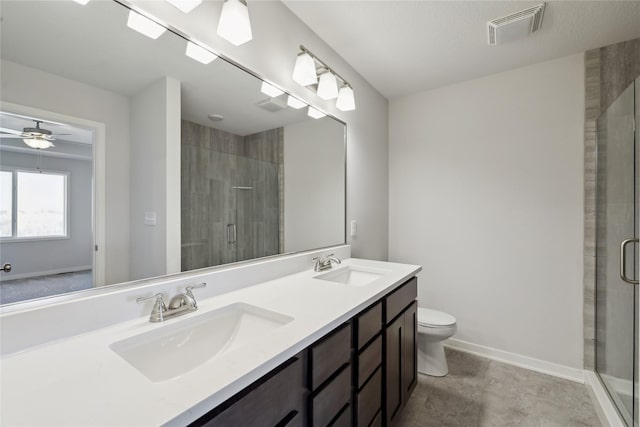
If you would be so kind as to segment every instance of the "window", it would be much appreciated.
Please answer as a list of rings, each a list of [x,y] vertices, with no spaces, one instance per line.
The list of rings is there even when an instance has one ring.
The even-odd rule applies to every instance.
[[[0,237],[7,239],[53,238],[67,237],[67,183],[68,175],[64,173],[17,170],[11,171],[3,170],[0,174]]]

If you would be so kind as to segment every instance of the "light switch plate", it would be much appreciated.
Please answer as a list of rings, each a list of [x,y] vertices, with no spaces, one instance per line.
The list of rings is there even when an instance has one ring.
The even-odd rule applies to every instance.
[[[144,215],[144,225],[156,226],[157,224],[157,213],[155,212],[145,212]]]

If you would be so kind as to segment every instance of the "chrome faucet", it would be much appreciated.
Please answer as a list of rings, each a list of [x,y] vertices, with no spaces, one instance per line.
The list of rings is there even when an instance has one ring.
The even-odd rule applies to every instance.
[[[338,264],[342,263],[341,262],[340,258],[334,257],[334,253],[321,257],[316,257],[312,259],[315,263],[314,266],[314,270],[318,272],[321,271],[332,268],[332,262]]]
[[[141,297],[136,299],[136,303],[141,303],[151,299],[156,299],[150,315],[149,321],[154,323],[158,322],[162,322],[171,318],[179,316],[197,310],[197,303],[192,291],[194,289],[205,287],[207,283],[199,283],[201,284],[187,286],[185,292],[175,295],[169,302],[168,307],[163,301],[164,293],[159,293],[149,297]]]

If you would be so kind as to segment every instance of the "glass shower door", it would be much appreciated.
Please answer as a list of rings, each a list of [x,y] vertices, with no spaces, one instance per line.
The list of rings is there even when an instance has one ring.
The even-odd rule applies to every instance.
[[[634,385],[637,366],[636,345],[636,331],[637,309],[636,298],[637,286],[627,281],[637,278],[637,243],[630,239],[637,239],[637,216],[638,208],[636,158],[637,152],[634,126],[636,89],[633,82],[600,117],[597,124],[598,135],[597,150],[596,253],[596,370],[626,423],[631,426],[636,418]]]

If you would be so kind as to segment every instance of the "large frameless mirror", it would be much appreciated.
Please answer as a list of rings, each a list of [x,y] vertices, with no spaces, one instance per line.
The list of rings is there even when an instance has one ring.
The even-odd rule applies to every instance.
[[[83,6],[71,1],[19,1],[2,3],[0,122],[0,262],[5,267],[0,274],[0,304],[6,304],[236,262],[345,243],[345,124],[331,117],[310,118],[305,104],[249,73],[167,29],[154,40],[126,26],[132,11],[115,1],[93,1]]]

